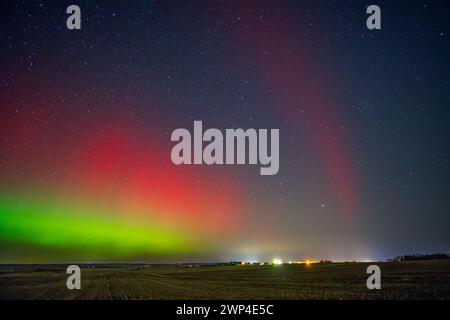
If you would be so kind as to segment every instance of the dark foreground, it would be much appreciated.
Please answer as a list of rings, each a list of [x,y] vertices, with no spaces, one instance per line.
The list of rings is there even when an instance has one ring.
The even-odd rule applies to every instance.
[[[369,264],[357,263],[268,266],[233,266],[199,267],[184,269],[172,267],[163,267],[144,269],[135,267],[123,268],[82,269],[81,282],[82,290],[67,290],[66,285],[67,274],[64,269],[49,270],[42,268],[36,271],[19,271],[4,267],[0,268],[0,299],[450,299],[450,260],[437,260],[432,261],[397,262],[391,263],[378,263],[382,273],[382,290],[367,290],[366,285],[366,269]]]

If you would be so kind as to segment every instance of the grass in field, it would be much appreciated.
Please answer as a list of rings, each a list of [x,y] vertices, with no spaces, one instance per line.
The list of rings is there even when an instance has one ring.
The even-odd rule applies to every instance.
[[[386,263],[379,263],[382,273],[382,290],[367,290],[366,285],[366,269],[369,264],[357,263],[299,265],[264,266],[238,266],[200,267],[185,269],[171,267],[143,269],[132,268],[82,269],[82,290],[67,290],[66,285],[67,275],[64,270],[24,272],[4,271],[0,272],[0,299],[7,299],[450,299],[450,260],[440,261],[425,261]]]

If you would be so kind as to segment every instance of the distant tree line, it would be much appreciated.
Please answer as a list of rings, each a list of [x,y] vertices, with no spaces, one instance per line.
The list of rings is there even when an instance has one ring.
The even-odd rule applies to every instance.
[[[418,254],[408,255],[398,256],[393,259],[389,260],[392,261],[409,261],[430,260],[435,260],[450,259],[450,254],[446,253],[435,253],[433,254]]]
[[[320,260],[319,263],[324,264],[328,264],[333,263],[332,260]]]

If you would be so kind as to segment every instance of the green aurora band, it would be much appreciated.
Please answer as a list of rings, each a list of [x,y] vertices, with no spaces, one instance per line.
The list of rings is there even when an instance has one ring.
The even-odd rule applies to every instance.
[[[52,250],[56,249],[68,251],[68,258],[73,251],[73,258],[79,258],[81,252],[84,259],[118,259],[137,256],[162,256],[198,252],[199,248],[197,239],[172,227],[170,229],[156,223],[152,223],[148,220],[110,215],[100,214],[94,209],[77,207],[70,204],[60,205],[37,198],[24,200],[13,197],[1,196],[0,201],[0,244],[25,245],[30,245],[39,248]]]

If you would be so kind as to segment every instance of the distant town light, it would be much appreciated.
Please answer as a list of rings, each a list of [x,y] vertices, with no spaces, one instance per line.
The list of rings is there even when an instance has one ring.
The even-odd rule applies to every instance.
[[[281,265],[283,263],[281,259],[273,259],[273,264],[276,265]]]

